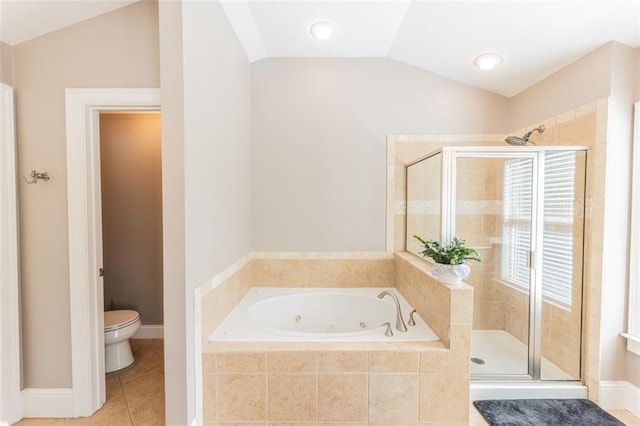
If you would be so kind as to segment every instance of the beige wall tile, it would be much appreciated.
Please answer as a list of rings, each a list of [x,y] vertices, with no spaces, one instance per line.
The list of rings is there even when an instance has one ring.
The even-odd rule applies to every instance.
[[[369,372],[404,372],[413,373],[418,372],[420,355],[418,352],[377,351],[375,352],[369,352]]]
[[[279,372],[314,373],[318,371],[317,354],[314,352],[267,352],[267,371],[271,373]]]
[[[387,422],[383,423],[371,422],[370,421],[369,426],[414,426],[417,424],[414,422]]]
[[[318,371],[328,373],[351,372],[368,372],[368,356],[367,352],[320,352],[318,355]]]
[[[454,373],[458,372],[463,373],[468,373],[470,368],[469,361],[469,354],[465,352],[456,352],[449,350],[433,350],[420,353],[420,373],[426,373],[431,372],[436,373],[447,372]]]
[[[267,410],[266,412],[267,396],[266,390],[267,382],[265,374],[218,374],[217,377],[218,406],[217,404],[218,418],[221,421],[241,421],[266,420]]]
[[[450,311],[450,321],[454,324],[471,324],[473,317],[473,291],[467,290],[453,290],[449,293],[451,294]]]
[[[411,374],[370,373],[369,376],[369,421],[381,423],[406,422],[416,422],[418,415],[418,374]]]
[[[239,352],[237,353],[225,352],[227,353],[218,353],[216,357],[217,369],[217,373],[251,373],[266,372],[266,358],[264,352],[246,353]]]
[[[293,422],[268,422],[268,425],[271,426],[316,426],[317,424],[316,422],[312,421],[308,422],[302,421],[297,421]],[[240,426],[245,426],[243,425],[237,425]]]
[[[313,421],[317,420],[318,412],[318,376],[315,374],[268,374],[268,420],[291,421]]]
[[[465,374],[420,374],[420,390],[419,405],[420,409],[419,418],[420,422],[466,422],[469,418],[469,377]]]
[[[371,423],[363,422],[350,422],[347,424],[343,422],[318,422],[317,425],[320,426],[367,426],[371,425]]]
[[[367,267],[366,260],[352,259],[354,260],[336,260],[336,285],[355,286],[368,285],[366,275]]]
[[[315,287],[336,286],[336,273],[337,269],[336,260],[306,260],[302,266],[305,268],[305,286]]]
[[[451,351],[457,352],[470,353],[471,333],[471,325],[464,325],[452,324],[450,327],[450,347]]]
[[[395,277],[394,260],[392,259],[386,259],[382,260],[366,260],[366,276],[368,285],[373,286],[394,286]]]
[[[216,374],[204,374],[203,379],[203,414],[205,422],[213,422],[217,421],[217,403],[216,380]]]
[[[216,373],[216,354],[207,353],[203,353],[202,357],[203,367],[203,374],[207,374],[209,373],[211,374]]]
[[[270,259],[253,259],[249,264],[249,275],[252,285],[257,286],[263,286],[274,285],[274,283],[278,281],[278,275],[277,264]]]
[[[344,422],[359,421],[366,421],[368,418],[368,377],[366,373],[361,374],[320,374],[318,377],[318,417],[319,421],[340,421]]]

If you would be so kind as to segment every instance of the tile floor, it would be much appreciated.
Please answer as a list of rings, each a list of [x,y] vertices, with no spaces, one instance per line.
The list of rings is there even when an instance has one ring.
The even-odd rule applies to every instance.
[[[165,406],[164,401],[164,376],[163,339],[131,339],[131,346],[136,360],[133,365],[117,372],[106,374],[106,392],[107,400],[104,406],[91,417],[71,419],[24,419],[16,424],[20,426],[76,425],[143,426],[164,425]]]

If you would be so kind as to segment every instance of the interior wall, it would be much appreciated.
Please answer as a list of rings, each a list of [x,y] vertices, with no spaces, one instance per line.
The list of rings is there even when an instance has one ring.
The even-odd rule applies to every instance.
[[[177,162],[183,161],[183,201],[174,190],[165,203],[182,202],[178,207],[184,211],[183,230],[173,228],[174,235],[184,234],[184,274],[181,279],[176,275],[170,289],[165,288],[165,294],[182,292],[177,299],[184,301],[182,307],[174,310],[173,314],[184,316],[184,328],[171,327],[169,334],[165,331],[166,350],[179,363],[166,371],[165,382],[168,424],[191,424],[196,412],[194,333],[194,290],[251,251],[251,187],[250,136],[251,96],[250,65],[218,2],[184,2],[179,6],[161,2],[162,55],[174,53],[182,58],[182,72],[175,71],[176,60],[168,57],[162,60],[163,104],[170,101],[165,97],[165,78],[180,78],[171,84],[169,96],[180,98],[182,109],[163,110],[164,120],[174,122],[172,148],[179,155],[165,160],[175,172],[181,167]],[[175,29],[180,29],[182,39],[179,46],[169,39]],[[184,395],[171,388],[175,384],[185,391]],[[182,126],[182,134],[176,132],[178,124]],[[165,262],[175,262],[166,255]]]
[[[391,134],[428,133],[500,133],[506,130],[506,98],[388,59],[282,59],[265,59],[252,64],[252,153],[252,172],[254,249],[261,251],[352,251],[385,250],[386,135]]]
[[[13,56],[12,47],[4,42],[0,41],[0,83],[7,84],[5,85],[13,86]]]
[[[186,261],[185,256],[185,207],[184,120],[183,113],[184,107],[182,33],[182,3],[176,2],[159,2],[160,72],[161,76],[162,124],[163,217],[163,274],[164,286],[163,290],[164,306],[164,355],[165,369],[165,399],[166,415],[165,419],[167,424],[183,424],[187,418],[187,383],[186,316],[187,308],[185,282]]]
[[[100,142],[102,213],[102,227],[104,278],[104,310],[111,310],[112,301],[115,309],[130,309],[138,311],[143,325],[163,324],[162,297],[162,211],[161,122],[160,113],[147,114],[100,114]]]
[[[640,356],[628,351],[626,354],[626,380],[636,386],[640,387]],[[636,89],[635,102],[640,102],[640,78],[636,77]],[[640,49],[636,49],[636,76],[640,74]],[[636,132],[640,132],[640,129],[637,125],[634,130]],[[640,149],[640,146],[635,145],[633,149]],[[640,167],[640,165],[634,164],[634,167]],[[635,137],[640,139],[640,134]]]
[[[574,109],[592,102],[609,96],[611,83],[611,56],[615,42],[610,42],[593,51],[534,85],[512,97],[508,99],[507,122],[509,131],[522,128]]]
[[[65,115],[65,88],[88,87],[159,87],[157,3],[143,1],[28,41],[13,47],[18,144],[18,175],[29,175],[31,169],[50,172],[52,180],[28,186],[22,179],[19,186],[20,216],[22,311],[24,386],[28,388],[71,388],[71,359],[69,293]]]
[[[638,76],[636,65],[636,50],[614,42],[611,63],[612,72],[611,85],[611,95],[608,113],[608,132],[607,136],[605,196],[604,202],[606,207],[603,260],[603,276],[608,277],[602,289],[601,361],[601,376],[603,380],[625,380],[626,341],[618,334],[627,329],[627,321],[628,291],[630,211],[632,140],[634,95]]]

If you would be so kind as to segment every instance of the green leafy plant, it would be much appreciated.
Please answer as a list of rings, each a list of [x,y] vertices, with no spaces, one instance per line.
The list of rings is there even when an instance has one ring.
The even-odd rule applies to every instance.
[[[465,240],[454,238],[447,244],[443,244],[439,241],[434,239],[426,241],[414,234],[414,238],[418,240],[423,246],[424,250],[419,253],[424,257],[431,257],[436,263],[452,265],[459,265],[471,260],[480,262],[481,260],[477,251],[476,250],[465,246]]]

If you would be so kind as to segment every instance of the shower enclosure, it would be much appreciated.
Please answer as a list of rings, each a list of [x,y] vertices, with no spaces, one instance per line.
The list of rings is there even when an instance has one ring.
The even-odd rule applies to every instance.
[[[407,185],[406,250],[419,255],[419,243],[411,236],[448,241],[454,237],[463,239],[480,253],[483,262],[471,264],[471,275],[467,281],[474,289],[474,310],[471,352],[471,379],[533,381],[576,381],[581,379],[581,353],[586,157],[586,147],[524,147],[444,147],[407,165],[406,170]]]

